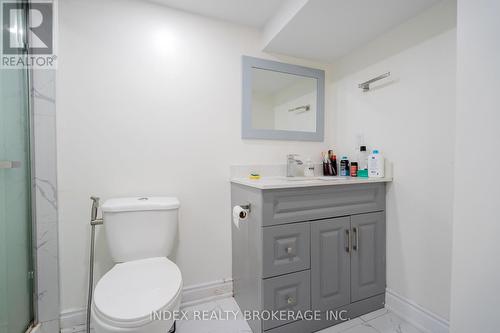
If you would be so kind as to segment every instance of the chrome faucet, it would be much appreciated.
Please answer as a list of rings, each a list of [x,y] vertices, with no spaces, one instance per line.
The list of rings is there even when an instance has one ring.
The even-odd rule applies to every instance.
[[[287,157],[287,177],[293,177],[295,176],[295,172],[294,172],[297,165],[303,165],[303,162],[295,157],[299,156],[296,154],[288,154]]]

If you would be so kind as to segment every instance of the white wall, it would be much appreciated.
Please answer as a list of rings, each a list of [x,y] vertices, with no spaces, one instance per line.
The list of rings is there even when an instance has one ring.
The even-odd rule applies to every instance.
[[[187,286],[231,277],[229,165],[234,164],[266,164],[285,163],[285,153],[293,152],[315,157],[328,148],[324,143],[253,141],[241,141],[241,54],[265,57],[260,51],[260,32],[175,11],[143,1],[105,0],[66,0],[60,2],[59,56],[57,113],[61,291],[62,311],[83,308],[85,304],[88,261],[90,194],[104,198],[133,195],[176,195],[181,201],[179,242],[175,257]],[[111,266],[102,232],[98,238],[97,256],[98,276]],[[331,142],[332,127],[326,127],[326,142]],[[327,122],[330,116],[331,103],[327,96],[326,106]],[[286,58],[286,62],[299,63]],[[299,62],[303,65],[317,65]]]
[[[496,0],[459,0],[458,4],[457,75],[456,157],[455,172],[455,200],[453,236],[453,255],[451,317],[451,333],[466,333],[473,332],[492,333],[500,331],[500,301],[499,297],[500,281],[500,222],[498,206],[500,195],[500,179],[497,175],[497,169],[500,164],[500,156],[498,149],[500,142],[500,119],[498,90],[500,86],[500,40],[498,36],[500,29],[500,3]]]
[[[425,13],[337,63],[333,70],[338,76],[332,89],[333,98],[335,102],[335,141],[340,151],[353,157],[358,135],[363,135],[370,148],[378,148],[394,164],[394,182],[388,186],[387,203],[387,286],[396,293],[413,301],[442,318],[449,318],[451,242],[452,225],[454,140],[456,31],[454,27],[454,3],[449,2]],[[391,77],[374,85],[370,92],[364,94],[357,84],[388,71],[392,72]],[[417,36],[410,47],[407,40],[387,37],[400,35]],[[392,50],[392,55],[386,53],[384,58],[377,58],[381,49]],[[371,55],[377,59],[376,63],[371,63]]]

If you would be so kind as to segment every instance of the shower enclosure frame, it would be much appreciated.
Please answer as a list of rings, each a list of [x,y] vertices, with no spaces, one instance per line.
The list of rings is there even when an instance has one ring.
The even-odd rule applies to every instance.
[[[27,204],[26,220],[15,222],[27,225],[26,236],[28,241],[27,256],[27,283],[28,309],[24,309],[29,312],[26,316],[27,321],[17,322],[13,326],[22,325],[30,331],[38,324],[38,288],[36,268],[37,266],[37,242],[36,205],[35,179],[34,130],[34,115],[32,101],[32,81],[33,71],[28,67],[11,69],[7,68],[2,68],[2,76],[7,74],[8,71],[14,71],[14,75],[20,79],[19,96],[17,100],[20,108],[18,110],[15,105],[3,104],[2,106],[8,108],[17,113],[22,117],[24,130],[20,128],[25,141],[26,153],[26,160],[22,157],[18,163],[14,160],[12,163],[12,168],[21,168],[21,163],[27,166],[24,176],[26,195],[26,206]],[[29,27],[29,16],[30,2],[26,1],[21,1],[16,4],[14,1],[15,9],[19,9],[19,15],[16,19],[16,26],[20,23],[21,34],[17,35],[23,46],[18,53],[21,57],[30,57],[30,52],[27,32]],[[2,1],[2,18],[7,15],[3,12],[5,8]],[[8,99],[7,95],[1,97]],[[4,115],[8,118],[8,112]],[[12,286],[15,290],[17,286]],[[5,177],[9,178],[8,173]],[[9,169],[8,165],[5,169]]]
[[[26,128],[23,134],[26,141],[27,155],[26,165],[29,169],[24,176],[27,183],[25,189],[28,193],[29,200],[26,204],[26,209],[31,213],[24,222],[30,226],[28,242],[31,246],[28,253],[30,263],[28,267],[28,273],[30,278],[29,297],[30,309],[26,308],[22,311],[30,311],[30,316],[25,316],[22,321],[23,326],[29,327],[28,331],[39,333],[55,333],[60,331],[61,321],[68,327],[77,318],[68,318],[69,314],[61,314],[60,307],[58,233],[57,165],[56,146],[56,72],[55,67],[50,69],[25,68],[19,71],[18,77],[22,79],[22,95],[18,97],[23,103],[22,112],[26,115],[22,125]],[[24,32],[28,31],[30,6],[38,1],[20,0],[18,9],[23,9],[18,13]],[[58,0],[44,0],[44,2],[52,2],[53,10],[53,54],[57,55]],[[29,37],[24,33],[23,39],[25,47],[23,55],[30,54],[27,42]],[[3,68],[0,71],[8,71],[13,69]]]
[[[29,152],[30,172],[29,187],[30,185],[31,229],[31,249],[32,253],[31,257],[32,275],[31,273],[32,285],[32,305],[33,316],[31,326],[30,326],[32,330],[38,323],[38,310],[37,297],[38,293],[37,272],[37,252],[36,205],[35,173],[34,132],[34,115],[32,101],[32,82],[33,72],[31,68],[27,68],[26,71],[27,104],[28,108],[28,140]],[[28,15],[31,0],[25,3],[24,14],[25,31],[28,31]],[[27,46],[26,51],[27,56],[31,55]]]
[[[30,280],[30,315],[27,321],[23,323],[28,327],[28,331],[39,333],[55,333],[60,331],[60,324],[61,316],[59,302],[59,264],[58,239],[57,163],[56,148],[56,73],[55,69],[43,69],[23,68],[19,74],[23,81],[23,87],[26,91],[21,98],[26,102],[23,111],[27,116],[24,124],[26,128],[25,137],[26,141],[29,170],[26,174],[29,200],[27,208],[30,212],[27,223],[30,227],[28,241],[32,247],[27,254],[30,258],[30,264],[28,270]],[[22,10],[20,18],[24,21],[22,27],[27,32],[31,4],[37,1],[21,0],[18,8]],[[55,38],[58,24],[57,10],[58,0],[44,0],[52,2],[53,8],[53,25]],[[25,47],[22,55],[30,55],[28,44],[28,38],[24,32],[23,40]],[[56,47],[56,40],[54,37],[54,54],[57,54]],[[2,72],[12,69],[2,68]]]
[[[35,327],[38,323],[38,306],[37,297],[38,293],[37,254],[37,239],[36,206],[36,200],[35,175],[34,130],[33,132],[34,124],[34,116],[32,102],[32,81],[33,73],[31,69],[27,69],[26,77],[27,75],[28,101],[28,111],[29,119],[28,117],[29,141],[30,175],[29,183],[30,187],[31,222],[32,264],[32,304],[33,318],[32,327]]]
[[[31,231],[30,229],[31,243],[31,281],[32,287],[31,304],[33,315],[32,321],[29,325],[29,330],[31,330],[38,325],[38,298],[37,249],[36,197],[35,176],[35,145],[34,128],[35,124],[34,117],[34,113],[32,93],[33,89],[32,84],[33,72],[32,68],[26,68],[24,71],[26,82],[27,113],[28,117],[27,122],[28,133],[29,161],[30,166],[29,169],[30,205],[31,212],[30,217]],[[29,1],[20,3],[23,9],[24,23],[24,31],[28,31],[29,10],[30,8],[31,0]],[[27,56],[30,56],[29,47],[27,47],[29,42],[25,39],[25,52]],[[23,38],[27,39],[26,34]]]
[[[28,115],[30,167],[32,265],[33,272],[32,289],[33,293],[32,298],[33,321],[31,331],[39,333],[50,333],[59,332],[60,328],[59,295],[59,277],[57,187],[56,130],[55,126],[56,118],[56,74],[55,69],[40,69],[26,68],[28,95]],[[31,0],[27,0],[24,14],[26,18],[25,22],[27,25]],[[54,28],[57,28],[57,0],[54,0]],[[25,26],[26,32],[29,27]]]

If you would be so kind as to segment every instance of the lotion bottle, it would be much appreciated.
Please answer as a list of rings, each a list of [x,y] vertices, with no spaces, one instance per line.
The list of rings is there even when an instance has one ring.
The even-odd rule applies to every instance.
[[[384,176],[384,159],[382,155],[380,154],[378,150],[374,149],[372,153],[372,154],[369,155],[368,160],[368,176],[371,178],[383,178]]]

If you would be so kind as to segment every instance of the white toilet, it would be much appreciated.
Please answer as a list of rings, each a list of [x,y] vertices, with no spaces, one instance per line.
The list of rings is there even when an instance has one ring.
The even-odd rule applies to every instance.
[[[181,299],[182,281],[181,273],[177,265],[166,258],[171,252],[177,232],[179,202],[177,198],[167,197],[158,197],[138,198],[123,198],[107,200],[102,206],[103,217],[107,241],[115,266],[100,279],[95,288],[92,306],[92,317],[96,333],[166,333],[175,329],[173,314],[178,311]],[[152,317],[153,312],[162,315],[162,320]]]

